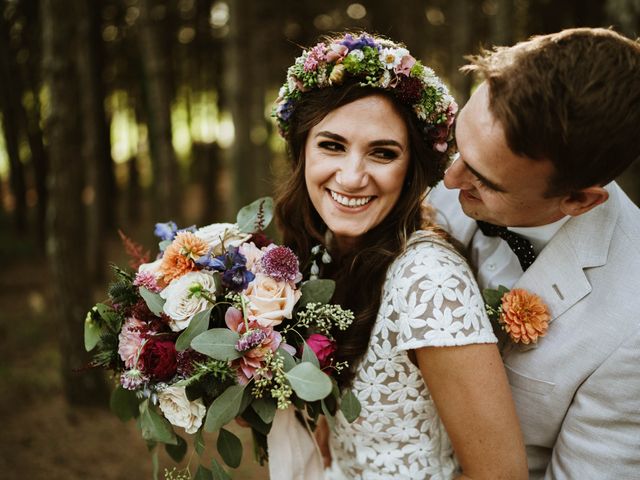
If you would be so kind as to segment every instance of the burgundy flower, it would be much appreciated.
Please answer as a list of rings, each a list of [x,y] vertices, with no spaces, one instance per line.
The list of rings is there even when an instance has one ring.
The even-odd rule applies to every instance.
[[[299,273],[299,263],[298,259],[292,250],[284,246],[279,246],[266,251],[261,260],[262,266],[266,274],[277,281],[295,281]]]
[[[154,381],[168,381],[174,376],[177,370],[177,354],[174,342],[169,340],[158,340],[151,337],[144,347],[140,359],[140,364],[144,373],[151,377]]]
[[[401,75],[395,93],[397,98],[405,104],[412,105],[418,102],[421,98],[423,90],[423,84],[418,78]]]
[[[321,367],[325,367],[330,361],[333,354],[336,350],[335,342],[323,335],[319,334],[313,334],[305,341],[315,354],[319,361]]]
[[[184,377],[189,377],[194,373],[195,369],[195,363],[204,363],[208,357],[189,348],[183,351],[177,352],[177,373]]]

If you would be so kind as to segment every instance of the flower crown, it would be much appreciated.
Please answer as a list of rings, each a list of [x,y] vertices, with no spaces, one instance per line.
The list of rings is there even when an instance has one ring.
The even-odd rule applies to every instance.
[[[390,91],[403,103],[410,107],[419,120],[426,139],[433,145],[433,149],[439,152],[446,152],[452,142],[452,126],[458,106],[446,87],[431,68],[424,66],[411,55],[407,49],[388,40],[375,38],[363,32],[358,39],[347,33],[342,39],[319,43],[304,52],[287,71],[287,80],[280,90],[273,114],[276,119],[281,136],[286,138],[289,127],[289,121],[298,101],[310,90],[338,86],[348,79],[358,80],[360,85]]]

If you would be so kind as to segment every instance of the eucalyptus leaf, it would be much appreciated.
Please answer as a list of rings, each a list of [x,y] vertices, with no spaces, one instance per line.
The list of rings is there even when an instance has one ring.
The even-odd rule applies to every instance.
[[[84,340],[85,350],[88,352],[94,349],[100,340],[103,332],[102,328],[92,319],[91,314],[88,314],[85,320],[84,325]]]
[[[152,479],[154,480],[158,480],[159,468],[159,462],[158,451],[154,449],[151,454],[152,466]]]
[[[312,401],[321,400],[331,393],[332,388],[331,379],[317,367],[309,362],[302,362],[284,374],[285,375],[295,393],[302,399],[306,401]]]
[[[277,354],[283,357],[284,363],[284,371],[286,372],[290,370],[295,367],[297,363],[294,357],[288,352],[281,347],[277,349]]]
[[[154,313],[156,316],[160,317],[163,312],[163,308],[165,301],[160,295],[151,291],[144,287],[140,287],[139,292],[142,297],[145,301],[150,311]]]
[[[196,451],[199,456],[202,456],[203,453],[205,448],[205,443],[203,435],[203,429],[199,429],[196,433],[194,439],[194,447]]]
[[[175,348],[179,351],[183,351],[190,347],[191,342],[194,338],[207,330],[209,325],[209,320],[212,309],[210,308],[196,314],[191,320],[188,327],[180,334],[176,341]]]
[[[181,462],[187,452],[188,446],[186,442],[183,438],[176,434],[177,443],[174,445],[169,444],[165,444],[165,449],[171,458],[177,463]]]
[[[171,425],[167,419],[160,415],[152,408],[148,406],[148,401],[146,401],[142,404],[140,413],[142,434],[144,439],[151,440],[163,443],[176,445],[178,441]]]
[[[229,361],[240,357],[243,355],[236,350],[235,346],[240,337],[238,333],[232,331],[226,328],[215,328],[206,331],[195,337],[191,342],[191,347],[195,350],[217,360]]]
[[[212,458],[212,464],[211,462],[212,472],[212,480],[231,480],[231,477],[229,475],[219,463],[215,458]]]
[[[272,422],[276,412],[276,405],[275,401],[270,401],[264,398],[258,398],[252,402],[251,407],[261,419],[265,423],[269,424]]]
[[[253,233],[257,231],[261,231],[266,229],[270,223],[273,217],[273,199],[270,197],[262,197],[241,209],[237,215],[237,223],[241,232],[246,233]]]
[[[344,394],[341,400],[340,404],[340,408],[346,420],[350,423],[359,417],[361,411],[361,407],[360,403],[356,397],[351,390],[347,390]]]
[[[268,424],[263,421],[252,408],[247,408],[241,416],[251,427],[255,431],[267,436],[271,429],[272,424]]]
[[[139,411],[139,401],[134,391],[124,389],[122,386],[118,386],[111,394],[110,401],[110,408],[118,417],[121,421],[125,422],[132,418],[138,417]]]
[[[237,468],[240,464],[242,456],[242,444],[239,438],[228,430],[221,428],[217,440],[217,448],[224,462],[230,467]]]
[[[214,480],[214,477],[212,471],[201,465],[199,465],[193,480]]]
[[[218,430],[230,421],[237,416],[241,403],[242,398],[244,391],[244,386],[238,385],[233,385],[226,390],[217,398],[213,401],[207,412],[204,425],[205,431],[210,432]]]
[[[315,353],[307,343],[306,340],[304,343],[302,355],[302,362],[309,362],[316,366],[316,367],[320,367],[320,364],[318,359]]]
[[[335,290],[335,283],[333,280],[325,279],[317,279],[304,282],[301,286],[301,296],[297,304],[301,308],[305,306],[309,303],[322,303],[324,304],[329,303]]]
[[[335,432],[335,420],[334,416],[330,413],[326,405],[324,400],[322,400],[321,403],[323,413],[331,430]]]

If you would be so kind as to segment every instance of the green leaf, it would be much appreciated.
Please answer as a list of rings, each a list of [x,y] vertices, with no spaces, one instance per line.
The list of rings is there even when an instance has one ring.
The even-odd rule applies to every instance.
[[[318,279],[314,280],[305,281],[301,286],[301,297],[297,304],[300,308],[305,306],[309,303],[322,303],[324,304],[329,303],[335,290],[335,283],[333,280],[325,279]]]
[[[152,464],[152,476],[153,480],[158,480],[159,466],[159,464],[158,451],[154,449],[151,454]]]
[[[331,379],[317,367],[309,362],[302,362],[285,374],[292,388],[301,399],[308,401],[312,401],[321,400],[331,393],[332,388]]]
[[[140,412],[142,435],[145,440],[151,440],[168,444],[177,444],[178,441],[171,425],[167,419],[160,415],[152,408],[150,408],[147,399],[147,401],[142,402]]]
[[[244,392],[244,386],[240,385],[233,385],[226,390],[217,398],[213,401],[207,412],[204,427],[205,431],[210,432],[218,430],[223,426],[236,417],[241,404],[242,397]]]
[[[276,405],[275,401],[270,401],[264,398],[258,398],[252,402],[251,407],[255,411],[262,421],[268,424],[272,422],[276,412]]]
[[[321,402],[321,405],[323,413],[331,430],[335,432],[335,420],[334,416],[330,413],[325,403],[324,398]]]
[[[215,328],[206,331],[195,337],[191,342],[191,347],[195,350],[211,357],[217,360],[229,361],[240,357],[243,355],[236,350],[235,346],[240,337],[238,333],[232,331],[226,328]]]
[[[159,242],[158,245],[160,251],[164,251],[172,242],[172,240],[163,240]]]
[[[237,468],[240,465],[242,456],[242,444],[239,438],[229,431],[223,428],[221,428],[217,440],[217,448],[224,462],[229,466],[233,468]]]
[[[209,319],[212,309],[210,308],[198,313],[193,317],[188,326],[179,336],[176,341],[175,348],[179,351],[183,351],[190,347],[191,342],[194,338],[207,330],[209,325]]]
[[[196,451],[199,456],[202,456],[203,453],[205,448],[205,444],[203,436],[203,430],[201,427],[196,433],[194,439],[194,447]]]
[[[241,232],[246,233],[252,233],[266,229],[273,217],[273,199],[270,197],[262,197],[253,202],[249,205],[245,206],[238,212],[236,221]]]
[[[193,480],[214,480],[213,472],[205,467],[201,465],[199,465]]]
[[[486,288],[488,289],[484,289],[482,293],[484,298],[485,303],[495,308],[500,304],[501,296],[500,292],[495,289],[490,289]]]
[[[125,422],[132,418],[138,417],[139,411],[139,400],[134,392],[123,388],[122,386],[118,386],[111,394],[110,401],[110,408],[118,417],[121,421]]]
[[[88,352],[94,349],[98,343],[102,335],[103,330],[92,318],[90,312],[85,319],[84,328],[84,338],[85,350]]]
[[[268,435],[271,429],[272,424],[268,424],[264,422],[252,408],[248,408],[242,413],[241,418],[245,420],[250,426],[253,431],[256,431],[264,435]]]
[[[279,355],[283,357],[284,363],[284,371],[286,372],[294,368],[297,364],[297,363],[294,357],[288,352],[282,348],[278,348],[277,353]]]
[[[142,297],[145,301],[150,311],[154,313],[156,316],[160,317],[163,312],[163,308],[165,301],[159,294],[152,292],[144,287],[140,287],[139,292]]]
[[[211,462],[212,470],[212,480],[231,480],[231,478],[228,474],[215,458],[212,458],[212,464]]]
[[[316,366],[316,367],[320,367],[320,364],[315,353],[314,352],[309,346],[306,341],[304,343],[302,355],[302,362],[309,362]]]
[[[340,408],[347,421],[351,423],[359,416],[361,411],[361,407],[360,403],[356,397],[351,390],[347,390],[344,394],[341,400],[340,404]]]
[[[96,310],[100,316],[105,322],[109,323],[113,322],[117,315],[113,308],[103,303],[99,303],[95,305]]]
[[[165,444],[165,449],[171,458],[177,463],[181,462],[187,452],[188,446],[186,442],[183,438],[176,434],[177,445]]]

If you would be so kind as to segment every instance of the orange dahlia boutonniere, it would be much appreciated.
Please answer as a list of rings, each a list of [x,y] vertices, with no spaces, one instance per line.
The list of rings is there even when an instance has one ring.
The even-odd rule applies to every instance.
[[[484,293],[488,315],[492,320],[496,320],[514,342],[528,344],[537,342],[538,338],[546,335],[550,318],[550,314],[546,305],[539,296],[523,289],[509,290],[501,285],[497,290],[485,289]]]

